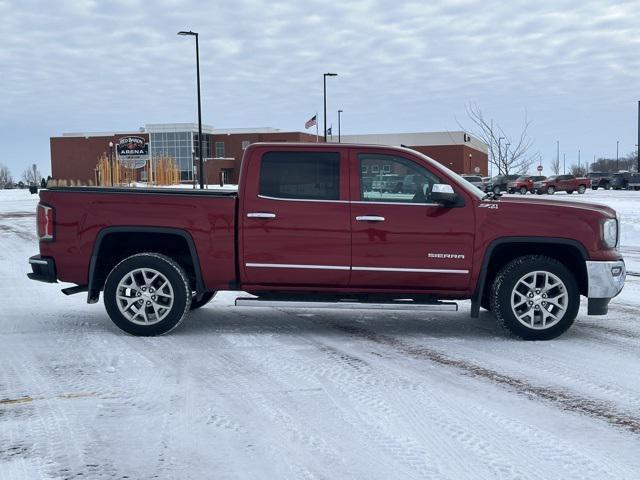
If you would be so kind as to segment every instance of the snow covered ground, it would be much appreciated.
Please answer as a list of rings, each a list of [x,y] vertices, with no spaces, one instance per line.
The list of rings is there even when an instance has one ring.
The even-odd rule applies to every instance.
[[[460,312],[434,314],[253,309],[231,308],[233,296],[227,293],[193,315],[175,333],[159,338],[136,338],[122,334],[109,320],[102,305],[86,305],[83,295],[64,297],[57,286],[27,280],[27,257],[37,252],[33,214],[37,198],[24,191],[0,191],[0,479],[124,478],[383,479],[445,478],[564,479],[637,479],[640,474],[640,277],[629,277],[625,290],[612,304],[608,317],[586,317],[584,304],[575,326],[564,336],[551,342],[521,342],[506,338],[486,311],[478,321],[468,318],[468,304],[462,302]],[[554,195],[556,201],[575,200],[604,202],[621,211],[624,251],[631,261],[630,270],[640,271],[640,192],[588,192],[583,196]]]

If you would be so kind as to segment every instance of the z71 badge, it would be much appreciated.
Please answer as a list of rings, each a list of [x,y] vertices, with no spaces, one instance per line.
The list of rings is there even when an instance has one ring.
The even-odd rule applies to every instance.
[[[479,208],[498,209],[498,204],[496,203],[481,203],[479,206]]]

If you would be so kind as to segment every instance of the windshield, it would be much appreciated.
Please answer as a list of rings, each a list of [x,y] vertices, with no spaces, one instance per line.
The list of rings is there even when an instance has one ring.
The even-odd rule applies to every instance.
[[[516,179],[519,181],[525,181],[529,179],[531,177],[524,175],[526,176],[521,176]]]
[[[551,176],[546,180],[552,180],[550,181],[555,180],[557,179],[557,176]]]

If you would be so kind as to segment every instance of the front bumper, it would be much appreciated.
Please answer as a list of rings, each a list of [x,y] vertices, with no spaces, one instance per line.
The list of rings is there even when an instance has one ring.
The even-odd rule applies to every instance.
[[[613,298],[618,295],[624,286],[626,275],[626,268],[623,260],[617,261],[586,261],[588,281],[588,315],[603,315],[607,314],[609,301]]]
[[[36,255],[29,258],[29,263],[32,269],[32,273],[27,274],[28,278],[38,281],[49,283],[57,283],[57,278],[54,258],[44,257]]]

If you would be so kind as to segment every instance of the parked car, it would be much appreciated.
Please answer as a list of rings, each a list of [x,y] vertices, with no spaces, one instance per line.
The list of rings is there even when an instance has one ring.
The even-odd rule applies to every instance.
[[[627,183],[627,188],[630,189],[637,190],[635,191],[640,190],[640,174],[636,173],[630,173],[626,179]]]
[[[494,194],[498,194],[504,191],[507,191],[508,183],[517,179],[521,175],[499,175],[492,177],[485,190],[487,192],[493,192]]]
[[[374,177],[372,181],[372,190],[380,192],[392,192],[396,193],[402,190],[403,181],[403,177],[399,175],[395,174],[385,174]]]
[[[569,194],[572,194],[575,190],[580,194],[584,194],[589,183],[589,179],[585,177],[581,177],[577,178],[573,175],[553,175],[544,180],[534,183],[534,189],[537,194],[544,194],[542,193],[553,194],[559,191],[564,191]]]
[[[540,176],[522,175],[515,180],[508,183],[507,188],[508,193],[515,193],[517,192],[524,195],[528,192],[534,192],[534,183],[542,181],[546,179],[546,176]]]
[[[612,175],[610,184],[611,188],[615,190],[619,190],[623,189],[625,190],[629,188],[629,180],[632,175],[630,172],[617,172]]]
[[[602,188],[608,191],[611,187],[611,174],[604,172],[591,172],[587,174],[587,177],[590,181],[590,185],[593,190],[597,190],[598,188]]]
[[[619,250],[619,232],[616,212],[607,206],[546,201],[526,202],[522,199],[484,194],[432,159],[416,151],[393,147],[329,144],[252,143],[244,152],[238,191],[147,188],[57,187],[41,190],[36,213],[39,254],[30,258],[30,279],[48,282],[63,281],[76,285],[62,289],[65,294],[86,293],[88,303],[96,303],[102,293],[107,312],[116,325],[129,334],[147,336],[167,333],[180,324],[189,310],[204,306],[217,291],[230,289],[254,295],[236,299],[237,306],[437,311],[458,309],[451,299],[471,299],[471,316],[478,316],[481,306],[491,311],[504,328],[521,338],[536,340],[556,338],[571,326],[580,308],[580,295],[588,297],[588,315],[606,315],[609,301],[622,290],[625,280],[625,264]],[[425,182],[412,198],[383,196],[380,201],[364,200],[359,162],[382,156],[422,177]],[[531,222],[529,218],[542,218],[545,222]]]
[[[462,177],[470,183],[477,188],[478,188],[483,191],[484,191],[485,185],[482,179],[482,177],[475,175],[462,175]]]

